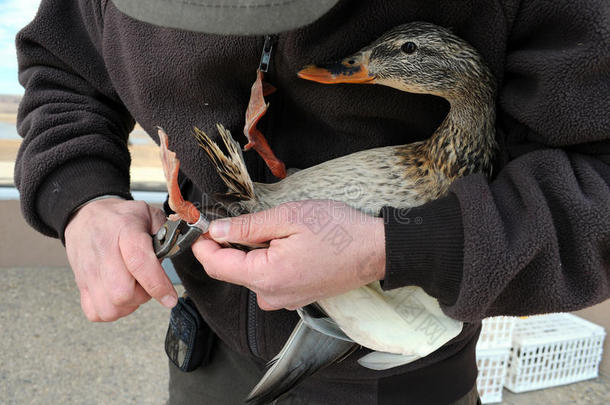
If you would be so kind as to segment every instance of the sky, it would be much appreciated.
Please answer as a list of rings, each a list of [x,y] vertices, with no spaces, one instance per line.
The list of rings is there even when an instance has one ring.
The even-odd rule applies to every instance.
[[[18,31],[32,20],[38,8],[40,0],[0,0],[0,94],[23,94],[23,89],[17,79],[17,65],[16,52],[14,43],[15,37]]]

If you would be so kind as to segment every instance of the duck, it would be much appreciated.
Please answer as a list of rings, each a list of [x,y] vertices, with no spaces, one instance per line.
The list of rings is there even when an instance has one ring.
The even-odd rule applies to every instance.
[[[297,73],[300,78],[323,84],[362,84],[387,86],[403,92],[434,95],[446,99],[450,108],[444,120],[428,139],[407,144],[379,147],[348,154],[290,174],[280,181],[270,184],[253,182],[248,174],[239,143],[233,139],[229,130],[218,124],[217,128],[227,153],[204,132],[195,127],[194,135],[227,186],[227,192],[219,198],[220,203],[202,211],[214,218],[257,212],[289,202],[305,200],[339,200],[368,215],[378,216],[382,207],[412,208],[443,197],[457,178],[476,173],[491,174],[493,159],[497,148],[495,136],[495,79],[481,56],[474,47],[448,29],[428,22],[411,22],[393,28],[359,51],[336,62],[308,65]],[[463,324],[445,315],[436,299],[428,295],[419,286],[410,286],[384,291],[377,281],[340,295],[322,299],[297,310],[300,320],[280,352],[270,363],[268,370],[246,399],[249,404],[268,404],[288,392],[317,371],[352,354],[360,346],[372,351],[358,360],[359,364],[370,369],[381,370],[403,365],[426,356],[460,333]],[[168,148],[168,135],[159,128],[163,165],[167,179],[170,206],[178,217],[192,224],[200,218],[199,210],[181,197],[177,183],[178,159]],[[405,314],[406,308],[414,303],[444,327],[443,337],[431,345]],[[347,200],[344,189],[355,184],[360,186],[360,198]],[[262,246],[240,246],[246,250]]]

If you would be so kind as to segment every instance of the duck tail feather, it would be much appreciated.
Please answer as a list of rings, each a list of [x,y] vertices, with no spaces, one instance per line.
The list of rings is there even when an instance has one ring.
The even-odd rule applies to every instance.
[[[206,153],[215,167],[218,173],[228,188],[227,195],[235,198],[239,200],[244,200],[255,199],[254,188],[253,184],[246,167],[241,149],[239,145],[232,137],[230,131],[220,124],[217,124],[218,131],[223,142],[227,150],[228,155],[223,152],[215,141],[214,141],[203,131],[195,127],[194,130],[194,136],[202,148]]]
[[[287,342],[277,356],[270,361],[270,367],[263,377],[250,393],[245,402],[250,405],[261,405],[270,403],[291,390],[307,377],[327,366],[342,359],[354,350],[357,344],[333,338],[308,327],[303,321],[299,321]]]
[[[337,323],[324,312],[318,305],[314,303],[297,309],[297,312],[303,321],[308,327],[321,333],[332,337],[350,342],[355,342],[341,330]]]

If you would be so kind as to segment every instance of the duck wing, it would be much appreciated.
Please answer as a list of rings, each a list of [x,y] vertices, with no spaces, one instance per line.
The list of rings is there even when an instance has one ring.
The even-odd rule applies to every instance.
[[[297,309],[297,313],[308,327],[328,336],[354,343],[354,341],[343,332],[336,322],[323,311],[316,302],[311,304]]]
[[[270,403],[289,391],[306,378],[321,369],[344,358],[359,346],[355,343],[340,339],[317,331],[309,327],[304,321],[300,320],[282,349],[270,363],[270,367],[260,381],[253,389],[245,401],[251,405],[260,405]]]
[[[463,326],[462,322],[449,318],[443,313],[437,300],[424,292],[420,287],[412,286],[386,291],[381,289],[379,282],[375,282],[340,295],[320,300],[316,302],[328,316],[332,318],[343,332],[354,341],[380,354],[371,353],[358,361],[362,366],[379,370],[405,364],[428,355],[459,334]],[[396,355],[390,359],[389,353]]]

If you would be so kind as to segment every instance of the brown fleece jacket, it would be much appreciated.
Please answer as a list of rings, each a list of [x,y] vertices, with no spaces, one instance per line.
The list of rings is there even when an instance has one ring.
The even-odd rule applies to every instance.
[[[381,2],[343,0],[321,19],[306,27],[278,35],[268,79],[280,90],[270,98],[271,110],[261,127],[275,152],[290,167],[304,168],[352,152],[377,146],[408,143],[429,137],[447,113],[447,102],[432,96],[408,94],[380,86],[323,86],[297,79],[295,72],[306,64],[338,59],[359,49],[393,27],[409,21],[427,21],[451,28],[481,52],[498,82],[497,137],[500,147],[492,181],[475,174],[456,181],[447,197],[411,210],[408,215],[419,220],[399,223],[391,206],[381,211],[386,219],[387,266],[384,289],[418,284],[440,300],[447,315],[469,322],[461,335],[432,355],[406,366],[382,372],[366,370],[354,364],[357,355],[324,371],[301,387],[302,395],[325,399],[330,403],[367,403],[391,401],[390,394],[419,403],[445,403],[466,393],[476,378],[473,353],[479,319],[497,314],[528,314],[579,309],[607,299],[610,294],[610,103],[609,8],[607,0],[570,1],[467,0],[463,1],[390,0]],[[129,155],[125,141],[136,119],[156,140],[155,125],[163,126],[170,135],[170,145],[182,162],[184,191],[192,200],[222,188],[219,179],[190,133],[193,125],[213,134],[216,121],[224,124],[235,134],[239,134],[263,43],[263,37],[220,37],[157,27],[136,21],[120,13],[110,1],[43,0],[37,17],[17,37],[21,82],[27,90],[19,111],[19,132],[24,138],[15,170],[25,217],[38,231],[60,238],[70,214],[79,204],[106,193],[129,197]],[[181,277],[207,322],[234,349],[251,353],[258,359],[269,359],[280,349],[295,323],[294,313],[249,311],[247,290],[208,278],[188,253],[175,262]],[[257,156],[247,154],[248,168],[257,182],[273,180]],[[332,379],[368,381],[351,392],[338,395],[332,389]]]

